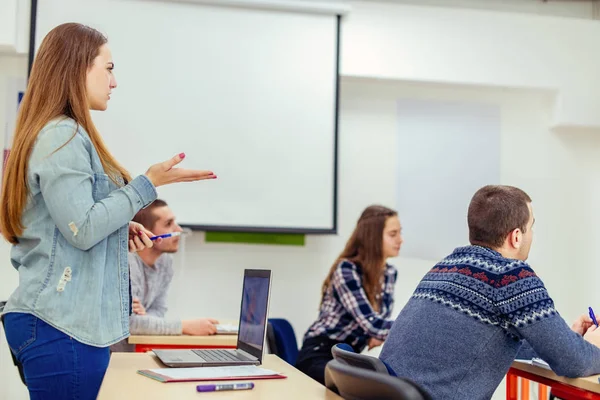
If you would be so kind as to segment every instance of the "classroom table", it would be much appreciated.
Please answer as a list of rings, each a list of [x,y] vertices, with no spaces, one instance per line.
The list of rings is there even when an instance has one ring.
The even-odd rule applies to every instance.
[[[534,381],[539,383],[540,388],[538,392],[538,398],[546,400],[549,386],[553,394],[559,398],[567,400],[583,399],[594,400],[600,400],[600,384],[598,380],[600,375],[581,378],[569,378],[558,376],[552,370],[518,361],[514,361],[507,375],[506,382],[506,396],[507,400],[525,400],[529,399],[529,381]],[[522,377],[521,398],[518,397],[518,378]]]
[[[138,335],[129,336],[128,343],[134,345],[135,352],[139,352],[144,353],[153,349],[183,349],[196,348],[200,349],[221,348],[236,348],[237,342],[237,335],[233,335],[217,334],[218,335],[204,336],[176,335],[162,336]]]
[[[126,399],[131,400],[176,399],[180,400],[191,399],[237,399],[241,400],[254,399],[268,400],[273,399],[299,400],[322,399],[333,400],[342,398],[299,371],[275,355],[269,354],[265,356],[262,367],[284,374],[287,379],[257,380],[252,380],[255,385],[254,389],[249,390],[197,393],[195,387],[199,384],[205,384],[209,382],[190,382],[162,383],[136,373],[139,369],[166,368],[152,353],[112,353],[109,366],[100,389],[98,400]]]

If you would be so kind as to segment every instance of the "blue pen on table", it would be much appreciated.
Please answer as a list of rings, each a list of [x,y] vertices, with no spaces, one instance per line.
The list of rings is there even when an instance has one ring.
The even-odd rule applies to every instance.
[[[199,392],[226,391],[227,390],[249,390],[254,388],[254,382],[249,382],[247,383],[225,384],[197,385],[196,390]]]
[[[597,328],[599,325],[597,321],[593,311],[591,307],[588,307],[589,311],[589,315],[593,322],[596,326]]]
[[[165,233],[167,234],[158,235],[150,237],[150,240],[155,240],[161,238],[167,238],[179,236],[181,235],[181,232],[174,232],[170,233]]]

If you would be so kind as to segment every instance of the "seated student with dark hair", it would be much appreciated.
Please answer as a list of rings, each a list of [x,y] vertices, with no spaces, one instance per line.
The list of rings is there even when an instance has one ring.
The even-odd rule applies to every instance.
[[[381,359],[390,365],[397,375],[416,381],[435,399],[490,399],[511,365],[525,340],[540,357],[544,359],[557,374],[569,377],[581,377],[600,373],[600,333],[587,315],[582,315],[570,329],[558,312],[542,281],[526,262],[532,241],[534,220],[530,197],[520,189],[508,186],[485,186],[475,193],[468,210],[468,219],[470,246],[458,248],[427,273],[395,321],[380,355]]]
[[[211,335],[217,333],[217,321],[209,318],[192,320],[166,319],[165,315],[167,311],[167,292],[173,276],[172,254],[178,251],[180,237],[164,238],[160,243],[155,243],[153,247],[134,253],[129,253],[129,264],[131,280],[134,312],[130,318],[130,331],[132,335]],[[150,229],[156,235],[174,232],[181,232],[181,227],[176,223],[175,216],[165,201],[157,199],[146,208],[139,211],[133,220]]]

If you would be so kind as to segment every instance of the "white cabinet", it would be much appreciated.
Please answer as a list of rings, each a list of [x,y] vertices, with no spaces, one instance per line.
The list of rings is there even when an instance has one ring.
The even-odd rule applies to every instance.
[[[30,0],[0,0],[0,54],[27,54],[29,45],[30,10],[31,4]]]

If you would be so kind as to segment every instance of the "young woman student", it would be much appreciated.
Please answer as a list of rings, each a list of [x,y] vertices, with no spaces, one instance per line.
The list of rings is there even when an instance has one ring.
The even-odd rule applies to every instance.
[[[96,399],[109,359],[109,346],[128,336],[130,308],[131,303],[127,252],[151,247],[150,232],[130,220],[138,211],[156,199],[156,186],[215,178],[212,172],[175,168],[186,156],[182,153],[167,161],[151,166],[145,174],[132,178],[111,154],[91,119],[90,110],[106,110],[111,91],[117,86],[113,72],[114,65],[106,37],[92,28],[73,22],[54,27],[42,42],[34,62],[19,113],[11,152],[7,162],[1,195],[0,224],[1,234],[12,244],[11,263],[19,272],[19,285],[8,300],[3,314],[7,342],[22,366],[31,399]]]
[[[354,231],[342,252],[332,266],[322,286],[322,297],[318,319],[310,326],[305,336],[296,364],[297,368],[319,382],[324,384],[324,372],[327,362],[332,359],[331,348],[338,343],[348,343],[356,352],[360,352],[367,346],[371,348],[381,345],[387,336],[394,320],[389,319],[393,303],[393,296],[397,270],[386,262],[387,258],[397,256],[403,241],[399,219],[395,211],[385,207],[374,205],[365,209],[359,219]]]

